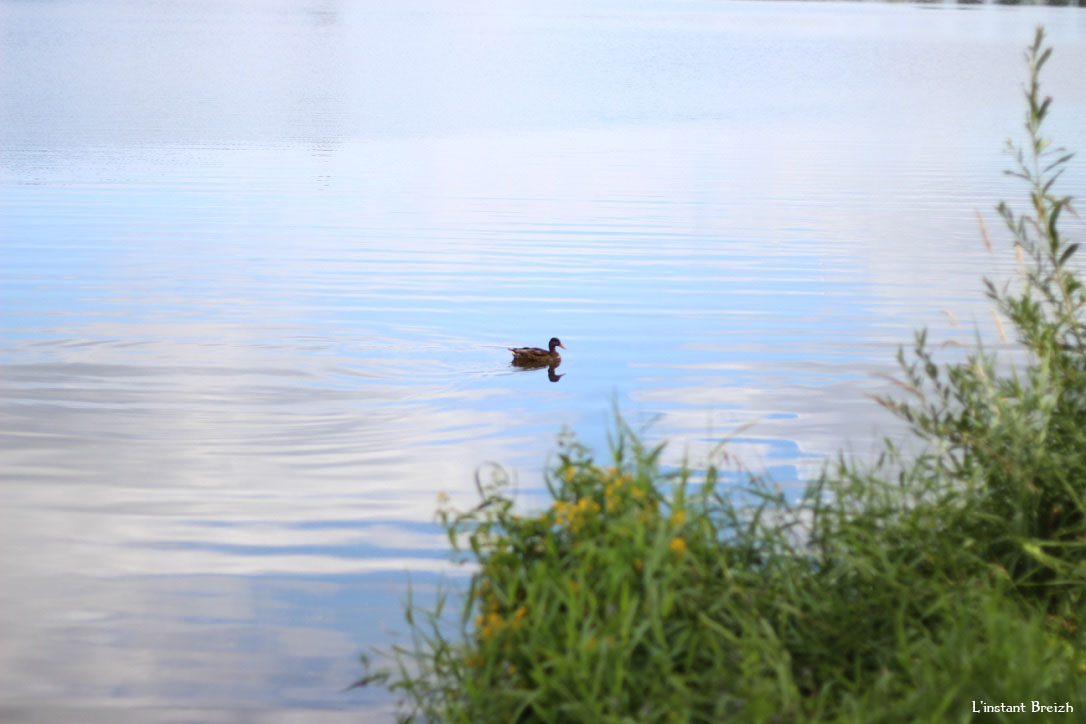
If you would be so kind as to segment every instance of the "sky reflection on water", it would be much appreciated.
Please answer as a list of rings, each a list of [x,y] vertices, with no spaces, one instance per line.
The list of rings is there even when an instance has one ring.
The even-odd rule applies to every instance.
[[[613,403],[651,435],[672,440],[667,461],[703,457],[724,436],[745,463],[794,488],[844,445],[863,456],[892,425],[867,397],[885,390],[895,351],[919,325],[968,343],[975,331],[995,341],[979,275],[1013,272],[1013,258],[983,253],[974,213],[1018,192],[1003,176],[1002,141],[1019,130],[1020,50],[1043,20],[1057,48],[1047,79],[1055,100],[1052,135],[1086,152],[1086,15],[1074,8],[981,8],[962,12],[900,5],[765,3],[461,3],[454,9],[421,0],[385,6],[319,0],[229,3],[109,2],[0,3],[0,335],[0,440],[0,716],[25,720],[140,721],[346,721],[389,705],[377,692],[340,692],[356,676],[355,654],[399,631],[408,575],[424,601],[441,575],[457,576],[433,517],[438,492],[470,505],[475,472],[491,460],[509,467],[527,501],[539,501],[541,469],[564,424],[601,449]],[[554,334],[566,343],[560,381],[509,367],[507,346],[542,345]],[[1084,188],[1081,162],[1063,182],[1069,194]]]

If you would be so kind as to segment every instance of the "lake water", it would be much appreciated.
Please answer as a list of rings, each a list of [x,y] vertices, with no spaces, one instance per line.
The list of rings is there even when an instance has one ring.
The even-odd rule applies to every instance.
[[[612,405],[695,459],[725,435],[746,464],[795,487],[842,447],[862,456],[897,428],[866,396],[887,390],[895,349],[923,325],[939,340],[982,336],[998,346],[979,276],[1009,274],[1014,260],[990,210],[999,198],[1021,199],[1019,188],[1004,176],[1003,140],[1021,136],[1022,50],[1042,22],[1057,49],[1044,78],[1055,100],[1049,133],[1086,155],[1086,9],[1003,6],[607,0],[497,1],[175,0],[0,0],[0,517],[0,716],[7,722],[338,722],[386,719],[390,700],[379,691],[341,691],[358,673],[356,654],[405,632],[400,609],[410,581],[423,601],[441,576],[457,576],[432,517],[439,492],[470,505],[475,471],[489,460],[506,465],[530,500],[563,425],[602,448]],[[541,345],[557,334],[567,347],[558,377],[511,368],[505,346]],[[1086,160],[1080,155],[1062,190],[1084,195]],[[999,253],[985,253],[975,217],[985,213]]]

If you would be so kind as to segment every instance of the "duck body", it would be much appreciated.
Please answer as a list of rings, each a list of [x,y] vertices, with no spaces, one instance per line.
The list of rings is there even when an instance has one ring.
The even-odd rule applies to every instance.
[[[557,352],[556,347],[566,348],[556,336],[549,340],[548,349],[532,347],[508,348],[513,356],[512,364],[519,366],[528,366],[537,367],[558,365],[561,361],[561,355]]]

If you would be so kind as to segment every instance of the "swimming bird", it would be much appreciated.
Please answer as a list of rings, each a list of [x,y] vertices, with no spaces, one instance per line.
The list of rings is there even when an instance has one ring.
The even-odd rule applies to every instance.
[[[561,355],[556,351],[556,347],[566,348],[557,337],[552,337],[548,344],[549,350],[532,347],[508,348],[513,356],[512,364],[520,366],[555,366],[561,362]]]

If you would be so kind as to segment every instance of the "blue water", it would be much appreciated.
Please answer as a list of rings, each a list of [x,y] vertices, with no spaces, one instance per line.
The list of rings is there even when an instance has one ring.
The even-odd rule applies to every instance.
[[[1041,21],[1057,49],[1044,80],[1055,99],[1049,132],[1063,145],[1086,152],[1086,14],[1081,8],[764,2],[439,2],[0,0],[0,715],[6,721],[351,721],[386,718],[392,700],[376,691],[341,691],[358,676],[357,655],[406,631],[400,610],[410,583],[424,602],[438,580],[460,577],[433,517],[439,493],[471,505],[477,469],[493,460],[513,472],[528,506],[539,500],[542,468],[563,426],[602,448],[613,404],[654,438],[671,440],[665,460],[700,459],[722,437],[746,464],[795,489],[841,448],[868,456],[882,435],[902,432],[867,396],[889,391],[895,349],[923,325],[939,340],[1000,342],[979,279],[1013,274],[1015,260],[991,210],[998,199],[1023,197],[1004,169],[1003,140],[1021,136],[1022,50]],[[510,367],[506,346],[541,345],[554,335],[567,345],[558,379]],[[1064,180],[1064,192],[1082,195],[1086,179],[1080,159]],[[987,253],[976,225],[985,214],[996,251]],[[1083,222],[1069,219],[1067,234],[1082,236]]]

